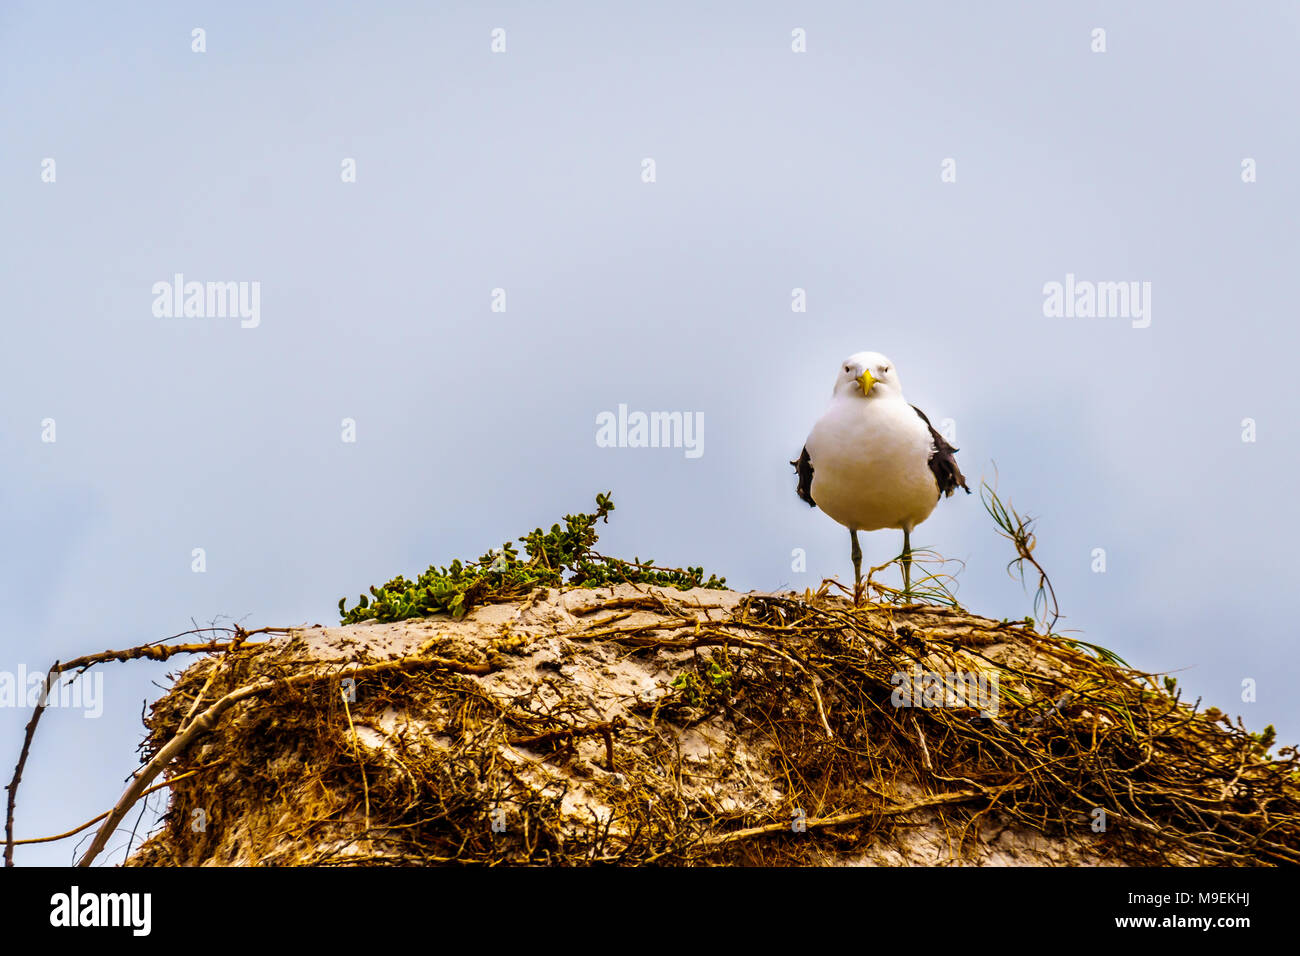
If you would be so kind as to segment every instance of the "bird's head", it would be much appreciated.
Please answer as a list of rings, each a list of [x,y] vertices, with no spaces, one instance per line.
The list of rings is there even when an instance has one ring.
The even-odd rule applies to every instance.
[[[833,395],[875,399],[882,398],[902,398],[901,384],[893,364],[887,357],[877,352],[866,351],[853,354],[841,362]]]

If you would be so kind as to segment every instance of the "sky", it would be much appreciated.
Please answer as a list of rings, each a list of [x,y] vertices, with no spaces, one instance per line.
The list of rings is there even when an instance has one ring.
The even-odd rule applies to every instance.
[[[792,460],[828,399],[841,359],[863,349],[890,356],[909,399],[949,431],[972,489],[983,479],[1037,521],[1037,557],[1052,577],[1067,632],[1112,649],[1138,668],[1175,675],[1185,694],[1300,742],[1300,663],[1291,608],[1300,511],[1288,503],[1296,474],[1296,263],[1300,256],[1300,65],[1296,3],[565,3],[7,3],[0,7],[0,294],[5,302],[0,372],[0,683],[80,654],[141,644],[216,620],[258,625],[336,624],[339,597],[493,547],[614,493],[601,551],[720,572],[738,590],[802,589],[852,575],[846,531],[796,498]],[[106,664],[96,705],[53,709],[43,719],[18,797],[18,838],[62,833],[112,806],[138,761],[142,710],[185,662]],[[912,538],[951,559],[961,603],[995,619],[1030,614],[1033,596],[1004,570],[1013,555],[977,499],[946,498]],[[596,420],[623,407],[702,420],[697,448],[603,447]],[[1136,294],[1119,315],[1054,313],[1050,284],[1122,283]],[[187,282],[236,283],[249,308],[234,316],[198,295],[193,315],[167,315],[175,275]],[[0,703],[0,766],[8,778],[31,708]],[[77,839],[17,849],[18,864],[63,865],[74,859]],[[868,563],[897,554],[897,533],[863,535]],[[118,864],[128,849],[127,827],[100,861]]]

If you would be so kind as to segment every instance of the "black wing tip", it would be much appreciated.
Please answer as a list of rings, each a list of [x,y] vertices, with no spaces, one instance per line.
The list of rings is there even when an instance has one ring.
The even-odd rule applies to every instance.
[[[797,496],[811,507],[817,506],[811,494],[811,486],[813,470],[806,447],[802,449],[800,457],[796,460],[789,463],[795,468],[798,475]]]
[[[964,476],[957,465],[954,455],[959,449],[951,445],[933,426],[923,411],[913,405],[913,408],[929,430],[934,450],[929,457],[928,464],[934,476],[941,497],[951,497],[959,486],[968,494],[971,493]]]

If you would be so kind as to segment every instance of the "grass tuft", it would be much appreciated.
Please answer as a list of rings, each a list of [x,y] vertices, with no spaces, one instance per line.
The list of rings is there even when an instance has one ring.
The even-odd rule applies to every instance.
[[[1034,614],[1042,623],[1043,629],[1050,634],[1061,617],[1058,602],[1051,582],[1046,572],[1032,554],[1037,544],[1033,529],[1037,519],[1028,515],[1021,516],[1009,502],[1003,503],[993,486],[982,480],[980,491],[981,500],[987,512],[993,519],[1001,535],[1013,543],[1017,556],[1008,563],[1006,571],[1014,577],[1018,574],[1022,584],[1026,584],[1026,562],[1038,576],[1033,605]]]

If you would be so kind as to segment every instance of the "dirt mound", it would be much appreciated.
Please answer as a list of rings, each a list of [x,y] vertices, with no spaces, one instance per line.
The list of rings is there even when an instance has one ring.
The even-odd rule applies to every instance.
[[[1151,678],[1086,645],[1037,634],[1023,622],[998,622],[937,606],[858,607],[826,594],[770,595],[623,585],[596,589],[538,589],[522,599],[477,607],[459,621],[448,616],[309,629],[207,658],[184,671],[149,716],[148,756],[166,755],[173,799],[163,825],[128,862],[133,865],[516,863],[805,864],[1250,864],[1300,861],[1300,797],[1294,761],[1268,758],[1267,744],[1214,712],[1197,712]]]

